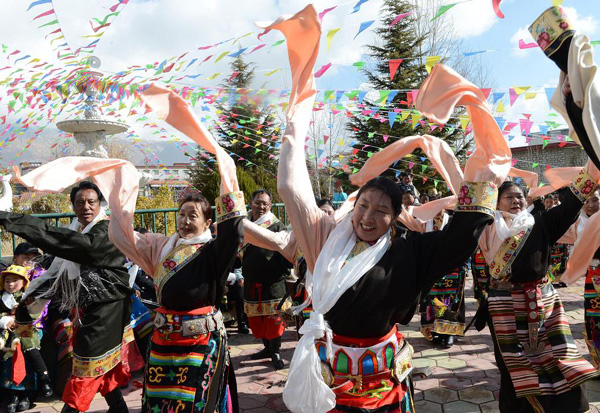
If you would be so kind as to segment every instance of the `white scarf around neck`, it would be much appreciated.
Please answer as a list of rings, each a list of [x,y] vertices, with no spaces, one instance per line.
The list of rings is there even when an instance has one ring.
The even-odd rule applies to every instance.
[[[495,215],[495,228],[499,239],[504,240],[530,228],[535,224],[535,220],[532,214],[526,209],[517,214],[512,214],[508,212],[496,210]],[[512,222],[510,228],[506,223],[506,218],[512,218]]]
[[[62,299],[61,310],[70,310],[79,307],[79,292],[81,288],[80,271],[80,264],[56,256],[48,270],[41,276],[31,281],[23,296],[23,299],[30,295],[41,285],[46,281],[50,279],[55,279],[52,284],[48,292],[39,297],[41,299],[28,306],[30,312],[37,312],[37,309],[41,310],[48,298],[60,291]],[[107,215],[103,206],[96,217],[87,225],[82,229],[83,226],[76,217],[67,228],[83,234],[89,233],[94,226],[99,222],[107,218]],[[77,311],[73,322],[78,321]]]
[[[332,331],[323,317],[336,303],[341,296],[375,266],[385,253],[392,242],[389,231],[374,244],[349,261],[347,259],[357,241],[352,222],[352,214],[348,214],[335,228],[329,236],[318,257],[314,269],[314,276],[307,270],[306,279],[307,290],[312,289],[312,299],[313,309],[308,320],[304,322],[299,332],[302,336],[297,345],[292,359],[283,397],[285,404],[292,412],[313,413],[327,412],[335,407],[336,396],[323,379],[321,372],[321,363],[314,341],[325,336],[327,343],[327,358],[332,360]]]
[[[274,217],[276,220],[276,218],[272,212],[270,211],[261,216],[255,221],[253,221],[254,224],[259,225],[260,225],[270,220],[272,221]]]
[[[208,227],[201,235],[190,238],[185,239],[180,237],[178,233],[176,233],[172,236],[170,238],[166,245],[161,249],[160,261],[164,260],[171,251],[180,245],[194,245],[206,243],[212,239],[212,235]]]
[[[12,310],[12,308],[18,304],[15,298],[13,293],[10,293],[6,291],[3,291],[2,297],[2,301],[7,308]]]
[[[579,243],[581,236],[586,225],[590,217],[582,210],[580,212],[580,217],[577,223],[576,233],[576,237],[577,237],[573,245],[573,249]]]

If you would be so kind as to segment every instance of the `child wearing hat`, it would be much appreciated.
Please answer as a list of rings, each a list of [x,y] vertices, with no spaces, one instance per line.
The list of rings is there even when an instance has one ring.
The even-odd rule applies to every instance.
[[[29,268],[12,264],[0,274],[0,347],[3,358],[3,370],[1,386],[10,392],[9,402],[5,409],[10,413],[28,410],[31,406],[31,393],[35,386],[35,372],[41,393],[45,398],[52,394],[48,372],[40,353],[40,345],[41,331],[31,324],[17,324],[15,320],[15,312],[23,294],[29,283]]]

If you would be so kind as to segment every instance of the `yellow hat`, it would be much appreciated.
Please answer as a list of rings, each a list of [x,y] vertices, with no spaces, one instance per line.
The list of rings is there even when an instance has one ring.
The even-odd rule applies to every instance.
[[[543,12],[534,22],[529,28],[531,34],[542,50],[549,57],[559,50],[563,43],[574,35],[575,29],[569,21],[567,16],[563,9],[559,6],[552,6]]]
[[[27,288],[29,281],[29,268],[17,265],[11,265],[5,270],[1,272],[0,279],[0,289],[4,289],[4,279],[6,274],[13,274],[21,277],[24,281],[24,288]]]

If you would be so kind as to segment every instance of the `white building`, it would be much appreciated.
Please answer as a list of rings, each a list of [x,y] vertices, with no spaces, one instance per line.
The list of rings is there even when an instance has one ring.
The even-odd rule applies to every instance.
[[[177,196],[179,191],[183,190],[189,186],[190,184],[189,170],[192,165],[189,163],[175,163],[170,166],[155,166],[151,165],[135,166],[140,173],[145,173],[152,177],[147,186],[140,188],[140,195],[147,196],[150,189],[155,189],[165,185],[174,188]]]

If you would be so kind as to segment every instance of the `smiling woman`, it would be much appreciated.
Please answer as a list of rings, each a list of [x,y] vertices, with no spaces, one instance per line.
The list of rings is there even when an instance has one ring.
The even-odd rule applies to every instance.
[[[283,397],[287,407],[293,412],[364,412],[391,411],[404,413],[414,411],[410,376],[412,348],[397,327],[397,323],[407,323],[413,315],[420,296],[428,291],[436,280],[465,262],[475,249],[478,237],[485,226],[491,222],[497,198],[495,184],[479,179],[462,183],[461,193],[465,194],[457,205],[453,221],[441,231],[391,240],[390,228],[401,211],[401,194],[395,184],[386,178],[378,177],[365,182],[358,195],[354,210],[338,222],[317,207],[305,161],[304,141],[312,109],[314,86],[311,76],[320,30],[318,18],[310,6],[295,16],[273,26],[286,33],[296,96],[292,94],[278,167],[278,192],[285,204],[297,242],[304,255],[308,269],[306,283],[307,290],[312,290],[313,311],[298,332],[303,335],[295,350]],[[431,91],[420,91],[419,95],[441,96],[444,90],[444,101],[437,105],[440,112],[450,112],[461,97],[468,95],[470,104],[485,108],[481,92],[450,71],[438,68],[432,72],[431,84],[442,83],[441,87],[431,86]],[[487,148],[498,149],[491,156],[502,159],[506,150],[504,138],[497,127],[488,136]],[[491,168],[481,164],[477,176]]]
[[[359,191],[355,205],[352,221],[354,230],[359,240],[370,242],[376,241],[389,231],[396,218],[399,214],[402,206],[402,194],[396,185],[388,179],[381,177],[370,180]]]
[[[179,204],[179,210],[177,216],[177,226],[179,236],[183,239],[189,239],[197,237],[201,235],[207,231],[212,223],[212,212],[210,203],[201,193],[187,195]]]

